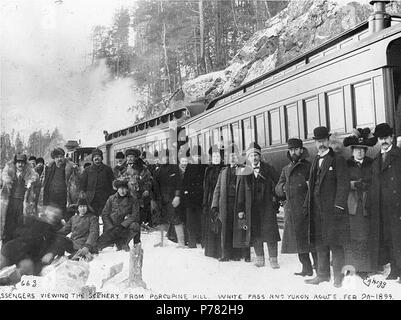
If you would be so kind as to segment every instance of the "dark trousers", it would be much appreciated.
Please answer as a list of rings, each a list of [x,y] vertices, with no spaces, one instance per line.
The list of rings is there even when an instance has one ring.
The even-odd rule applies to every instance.
[[[5,222],[4,229],[3,241],[3,245],[14,238],[15,230],[23,224],[23,199],[17,198],[10,198],[7,209]]]
[[[98,217],[101,216],[102,212],[107,200],[107,196],[105,199],[97,199],[95,198],[91,203],[91,207],[93,208],[94,212],[94,214],[98,216]]]
[[[318,266],[317,275],[322,278],[330,278],[330,251],[332,252],[333,270],[334,278],[335,280],[341,278],[342,270],[345,263],[345,259],[344,250],[343,246],[338,245],[334,246],[323,245],[319,245],[316,247],[318,259]]]
[[[67,192],[63,193],[57,193],[49,192],[48,201],[48,205],[58,209],[60,210],[63,218],[64,219],[67,221],[69,218],[66,212],[67,196]]]
[[[309,253],[299,253],[298,256],[299,260],[304,268],[307,270],[312,270],[313,267],[311,261]],[[316,252],[312,252],[311,254],[313,259],[313,264],[317,269],[318,263],[318,257]]]
[[[104,232],[98,239],[97,244],[97,248],[99,251],[109,246],[116,244],[119,250],[124,245],[128,245],[132,238],[135,244],[140,242],[140,231],[134,230],[129,227],[125,228],[120,225],[112,228]]]
[[[186,228],[188,236],[188,246],[191,247],[196,247],[196,243],[201,243],[201,238],[202,216],[202,208],[200,207],[194,207],[192,208],[186,208]]]
[[[254,239],[252,244],[253,244],[254,249],[257,256],[264,256],[264,251],[263,242],[261,239],[257,238],[255,239]],[[267,243],[269,258],[273,258],[278,256],[278,246],[277,242],[267,242]]]

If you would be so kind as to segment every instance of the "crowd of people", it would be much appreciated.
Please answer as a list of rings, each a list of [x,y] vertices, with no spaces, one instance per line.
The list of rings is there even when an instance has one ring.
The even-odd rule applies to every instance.
[[[215,258],[222,262],[231,260],[251,262],[251,246],[256,254],[255,266],[265,267],[265,242],[270,268],[279,269],[278,244],[281,240],[277,218],[280,204],[284,206],[284,227],[281,249],[281,254],[297,254],[303,270],[294,274],[302,277],[315,275],[304,282],[315,285],[330,280],[332,264],[335,287],[341,287],[344,275],[344,266],[350,266],[362,277],[381,272],[384,265],[390,263],[391,271],[387,278],[397,280],[401,275],[401,149],[394,143],[393,129],[386,123],[381,123],[371,133],[369,128],[357,129],[342,142],[351,155],[347,160],[330,147],[330,131],[325,127],[314,128],[314,138],[317,155],[310,162],[308,151],[299,138],[288,139],[288,163],[280,173],[263,159],[261,147],[254,141],[248,146],[245,159],[235,144],[221,148],[214,144],[209,150],[210,165],[201,164],[203,150],[199,146],[180,148],[178,152],[166,149],[155,151],[151,158],[136,148],[116,153],[116,166],[112,168],[103,163],[103,152],[96,148],[92,153],[92,163],[85,166],[83,171],[66,157],[63,149],[57,148],[51,152],[52,161],[44,165],[43,159],[17,154],[2,170],[0,232],[2,243],[0,259],[0,269],[14,264],[18,267],[14,272],[0,279],[0,285],[16,284],[24,274],[39,274],[44,265],[50,264],[57,256],[67,255],[72,259],[90,259],[106,247],[115,245],[118,250],[130,250],[130,242],[140,243],[141,230],[159,229],[161,236],[159,246],[164,246],[165,237],[177,243],[177,248],[203,248],[206,256]],[[368,149],[379,143],[380,150],[373,159],[366,156]]]

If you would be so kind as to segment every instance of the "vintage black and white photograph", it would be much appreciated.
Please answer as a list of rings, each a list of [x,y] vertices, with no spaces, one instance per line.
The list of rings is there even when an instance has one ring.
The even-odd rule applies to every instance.
[[[148,300],[161,302],[153,315],[242,315],[245,300],[401,300],[401,1],[353,0],[0,0],[0,99],[1,113],[0,200],[0,300]],[[194,300],[205,302],[198,309],[174,309],[162,302]]]

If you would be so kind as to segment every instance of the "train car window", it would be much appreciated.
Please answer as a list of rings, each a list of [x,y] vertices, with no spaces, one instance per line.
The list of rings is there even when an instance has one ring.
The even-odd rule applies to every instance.
[[[226,125],[221,127],[221,135],[222,141],[221,141],[223,146],[227,146],[228,145],[230,141],[229,140],[229,134],[228,125]]]
[[[276,110],[269,111],[269,118],[270,138],[270,144],[274,145],[275,144],[280,144],[281,142],[281,136],[280,113],[279,109],[274,109]]]
[[[344,105],[343,90],[339,89],[331,92],[326,93],[326,102],[328,121],[327,120],[330,131],[334,132],[345,133],[345,114]]]
[[[212,134],[213,144],[219,144],[220,138],[219,130],[220,129],[217,128],[213,129]]]
[[[372,88],[371,81],[366,81],[366,82],[355,84],[352,87],[353,98],[354,120],[354,127],[373,127],[375,122],[374,109],[372,94]]]
[[[260,115],[255,116],[255,131],[256,141],[261,147],[265,147],[266,146],[266,142],[265,127],[264,114],[260,114]]]
[[[310,140],[313,136],[313,129],[319,126],[320,126],[319,105],[317,96],[309,99],[303,100],[304,117],[305,121],[305,138]]]
[[[252,141],[252,130],[250,117],[246,119],[242,120],[243,138],[243,145],[246,149]]]
[[[208,131],[207,130],[204,134],[204,145],[205,149],[204,150],[205,154],[207,154],[211,144],[210,141],[210,132]]]
[[[285,107],[286,127],[287,133],[286,131],[287,136],[287,140],[290,138],[295,138],[293,137],[299,138],[299,118],[297,104],[293,104]]]
[[[232,142],[238,146],[239,150],[242,150],[242,142],[240,136],[241,138],[239,123],[237,122],[230,124],[231,130],[231,136]]]

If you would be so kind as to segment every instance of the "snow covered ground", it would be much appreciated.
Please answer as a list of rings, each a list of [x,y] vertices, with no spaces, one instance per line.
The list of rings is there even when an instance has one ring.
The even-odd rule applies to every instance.
[[[395,281],[385,281],[385,277],[389,271],[387,267],[383,275],[376,275],[369,279],[371,283],[356,276],[346,276],[342,289],[333,287],[333,281],[316,286],[304,284],[305,278],[292,274],[301,270],[297,255],[279,254],[280,269],[272,269],[267,261],[266,266],[261,268],[254,266],[255,255],[252,249],[250,263],[240,261],[220,262],[213,258],[205,257],[201,248],[191,249],[176,248],[177,244],[165,239],[165,247],[154,247],[160,240],[160,232],[154,231],[149,233],[142,233],[142,247],[144,251],[143,266],[143,279],[147,285],[147,289],[137,288],[127,288],[126,281],[129,271],[129,252],[115,251],[115,248],[107,248],[94,259],[89,265],[89,277],[85,284],[95,286],[98,299],[235,299],[252,299],[256,300],[275,299],[353,299],[376,300],[401,299],[401,285]],[[15,288],[9,287],[0,288],[0,293],[5,292],[49,292],[49,286],[46,290],[42,282],[42,287],[36,289],[24,287],[19,284]],[[107,281],[102,285],[106,265],[115,265],[123,262],[122,271]],[[42,296],[36,294],[35,298],[51,298],[51,296]],[[70,294],[68,298],[77,298]]]

